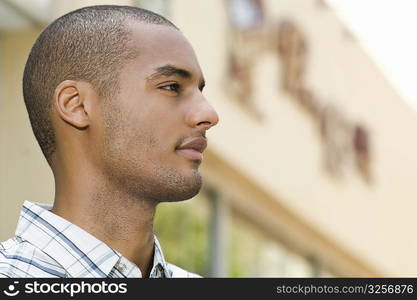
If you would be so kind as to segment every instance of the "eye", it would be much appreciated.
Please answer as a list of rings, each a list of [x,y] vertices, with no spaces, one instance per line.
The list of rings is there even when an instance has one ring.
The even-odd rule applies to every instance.
[[[166,84],[159,87],[159,89],[161,89],[174,92],[178,93],[180,90],[181,86],[177,83],[169,83],[171,84]]]
[[[199,85],[199,89],[202,93],[205,86],[205,82],[204,81]]]

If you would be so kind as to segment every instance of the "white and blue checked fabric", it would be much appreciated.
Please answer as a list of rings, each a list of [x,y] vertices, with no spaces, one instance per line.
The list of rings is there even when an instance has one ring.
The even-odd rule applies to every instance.
[[[16,231],[16,236],[0,244],[0,277],[23,278],[29,277],[40,278],[52,277],[73,278],[89,277],[94,278],[142,278],[141,270],[118,252],[79,227],[50,212],[51,206],[33,203],[25,201],[22,208]],[[188,272],[176,266],[165,261],[159,242],[155,235],[154,260],[150,278],[201,277],[196,274]]]

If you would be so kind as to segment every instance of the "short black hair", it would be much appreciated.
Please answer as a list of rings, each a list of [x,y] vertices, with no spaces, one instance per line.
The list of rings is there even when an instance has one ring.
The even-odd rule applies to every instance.
[[[131,34],[127,21],[136,21],[141,23],[167,25],[178,29],[175,25],[165,18],[153,12],[137,7],[109,5],[100,5],[85,7],[71,12],[60,17],[45,28],[36,41],[32,48],[25,66],[23,78],[23,95],[33,132],[47,161],[51,166],[51,156],[56,150],[56,143],[51,118],[52,97],[56,87],[64,80],[83,80],[92,84],[102,98],[109,98],[118,91],[118,73],[127,60],[137,56],[136,50],[128,46]]]

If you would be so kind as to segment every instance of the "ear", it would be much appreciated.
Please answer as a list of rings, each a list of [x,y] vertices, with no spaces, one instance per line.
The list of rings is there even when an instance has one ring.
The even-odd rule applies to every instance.
[[[89,94],[87,90],[90,86],[86,83],[72,80],[65,80],[58,85],[55,90],[53,100],[54,105],[59,117],[69,124],[77,128],[82,129],[88,127],[90,122],[86,102],[88,101],[87,96]]]

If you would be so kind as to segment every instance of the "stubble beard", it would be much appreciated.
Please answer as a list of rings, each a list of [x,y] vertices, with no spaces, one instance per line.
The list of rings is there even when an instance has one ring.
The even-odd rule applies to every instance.
[[[134,198],[151,202],[155,204],[162,202],[174,202],[186,200],[195,196],[200,190],[202,186],[202,178],[197,168],[193,168],[191,172],[188,176],[182,174],[176,169],[153,164],[151,168],[144,166],[139,160],[119,160],[114,161],[113,167],[107,168],[106,175],[109,181],[117,186],[125,192]],[[120,154],[112,157],[122,157]]]
[[[117,113],[107,117],[106,123],[106,132],[103,147],[104,157],[103,155],[104,173],[110,184],[116,186],[121,191],[128,194],[131,198],[148,201],[154,204],[162,202],[174,202],[186,200],[195,196],[200,190],[202,186],[202,177],[198,170],[198,166],[193,166],[190,173],[184,174],[175,168],[163,165],[158,159],[151,159],[154,149],[158,149],[159,141],[153,138],[151,134],[144,132],[134,137],[135,145],[128,145],[123,138],[127,138],[126,133],[123,129],[123,123],[122,119],[118,118]],[[140,148],[138,155],[132,156],[132,148]],[[140,147],[137,145],[147,145]]]
[[[174,202],[186,200],[192,198],[200,191],[202,184],[202,178],[198,170],[199,169],[193,169],[190,176],[184,176],[174,169],[160,168],[159,170],[155,170],[154,176],[147,178],[149,179],[146,183],[150,188],[146,190],[147,198],[157,202]]]

